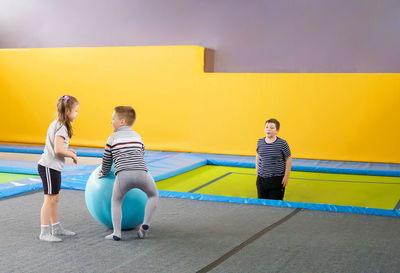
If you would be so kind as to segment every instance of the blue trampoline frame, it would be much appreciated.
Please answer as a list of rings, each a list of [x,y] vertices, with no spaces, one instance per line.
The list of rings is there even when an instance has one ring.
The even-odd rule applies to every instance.
[[[214,165],[255,168],[255,157],[247,156],[222,155],[195,153],[188,153],[153,151],[146,151],[145,161],[155,181],[161,180],[181,174],[205,165]],[[159,191],[161,197],[169,197],[235,203],[276,206],[328,211],[400,217],[400,210],[381,209],[347,206],[283,201],[249,198],[231,197],[201,194],[166,191]],[[299,171],[333,173],[388,176],[400,177],[400,164],[332,161],[293,159],[292,171]],[[89,176],[98,165],[86,165],[74,166],[68,165],[63,169],[62,184],[63,189],[85,190],[86,182]],[[42,188],[40,179],[29,178],[21,180],[0,184],[0,198],[6,197]],[[0,159],[0,172],[31,174],[37,175],[37,163],[25,161]],[[39,154],[43,153],[43,146],[13,145],[0,145],[0,152]],[[84,148],[76,147],[77,156],[96,157],[102,157],[104,149],[96,148]]]

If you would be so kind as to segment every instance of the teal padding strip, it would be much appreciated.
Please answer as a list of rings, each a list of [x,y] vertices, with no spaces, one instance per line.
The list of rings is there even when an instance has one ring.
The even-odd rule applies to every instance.
[[[43,188],[42,187],[42,183],[40,179],[41,178],[26,178],[24,179],[0,184],[0,199],[2,198],[11,196],[31,191],[39,189]]]
[[[93,157],[100,158],[103,156],[103,152],[96,152],[84,151],[80,151],[78,150],[76,154],[77,154],[77,156],[89,157]]]
[[[400,171],[385,170],[363,169],[359,169],[337,168],[322,167],[312,166],[297,166],[293,165],[291,169],[293,171],[313,172],[326,173],[348,174],[365,175],[381,176],[400,177]]]
[[[215,159],[211,158],[207,158],[207,164],[210,165],[226,166],[235,167],[236,167],[255,168],[255,164],[254,162],[250,162],[242,161],[244,162],[238,161],[231,161]]]
[[[200,157],[207,159],[207,164],[210,165],[228,166],[235,167],[240,167],[255,168],[255,157],[253,156],[228,155],[215,154],[197,153],[196,153],[192,153],[192,155]]]
[[[279,207],[301,208],[313,210],[317,210],[335,212],[352,213],[383,216],[400,217],[400,210],[394,210],[380,209],[359,207],[349,206],[335,205],[325,204],[307,203],[295,202],[276,200],[260,199],[252,198],[230,197],[195,193],[190,193],[167,191],[160,190],[158,194],[162,197],[167,197],[188,199],[208,201],[223,202],[243,204],[261,205],[265,205]]]
[[[20,167],[16,167],[2,166],[0,164],[0,172],[7,173],[24,174],[38,175],[38,173],[37,169],[29,168]]]
[[[19,147],[15,145],[0,145],[0,152],[19,153],[38,154],[42,154],[43,152],[43,147],[39,147],[35,146],[31,147],[23,146]]]

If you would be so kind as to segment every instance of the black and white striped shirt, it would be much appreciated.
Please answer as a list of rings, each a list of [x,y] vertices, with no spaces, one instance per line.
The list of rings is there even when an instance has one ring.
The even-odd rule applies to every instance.
[[[257,145],[257,152],[259,156],[258,169],[258,174],[256,175],[266,178],[274,176],[283,176],[285,172],[286,164],[286,158],[291,157],[291,152],[287,142],[281,138],[277,137],[276,141],[272,143],[265,143],[265,137],[258,140]]]
[[[117,129],[117,131],[108,138],[103,156],[102,163],[102,169],[103,175],[107,175],[110,171],[113,163],[114,163],[114,171],[116,176],[118,172],[125,170],[141,170],[148,171],[144,159],[145,147],[140,135],[132,130],[130,126],[124,126]]]

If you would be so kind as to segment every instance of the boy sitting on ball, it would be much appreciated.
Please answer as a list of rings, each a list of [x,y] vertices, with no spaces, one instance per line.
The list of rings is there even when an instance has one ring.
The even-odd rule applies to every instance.
[[[145,147],[140,135],[133,131],[131,127],[135,121],[136,117],[135,110],[129,106],[116,106],[112,115],[112,125],[114,133],[108,138],[102,160],[102,166],[99,174],[99,178],[106,176],[110,172],[113,162],[116,177],[113,189],[111,208],[111,213],[113,225],[113,233],[104,238],[119,241],[121,238],[122,202],[126,193],[133,188],[139,188],[148,195],[148,201],[145,210],[144,220],[137,233],[139,238],[144,238],[149,228],[152,216],[156,209],[158,201],[158,192],[155,184],[148,172],[144,159]]]

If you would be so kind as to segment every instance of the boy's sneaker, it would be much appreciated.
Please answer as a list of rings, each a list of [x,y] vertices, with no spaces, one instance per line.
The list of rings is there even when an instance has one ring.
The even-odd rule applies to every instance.
[[[143,239],[146,235],[147,231],[148,233],[149,227],[148,225],[141,225],[141,226],[138,231],[137,234],[138,238]]]
[[[121,239],[121,238],[113,234],[112,234],[105,236],[105,239],[110,240],[120,241]]]
[[[62,228],[60,229],[52,230],[52,235],[59,235],[72,236],[76,235],[76,233],[72,231],[67,230],[67,229]]]
[[[63,240],[51,234],[47,234],[43,235],[41,234],[39,237],[39,239],[43,241],[54,242],[60,242]]]

